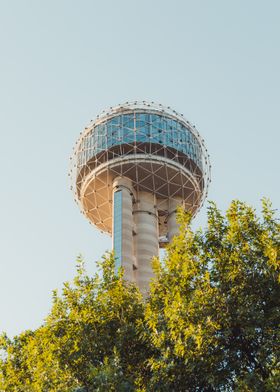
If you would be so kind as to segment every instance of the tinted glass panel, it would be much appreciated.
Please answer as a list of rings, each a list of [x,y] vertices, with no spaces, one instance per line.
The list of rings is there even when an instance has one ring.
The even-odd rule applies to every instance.
[[[78,159],[78,165],[81,166],[98,153],[115,145],[141,143],[152,143],[161,144],[178,150],[189,156],[201,169],[202,167],[202,153],[201,148],[197,139],[187,127],[178,121],[159,114],[136,113],[130,114],[123,114],[108,120],[103,123],[96,126],[82,142],[80,146],[80,151]]]

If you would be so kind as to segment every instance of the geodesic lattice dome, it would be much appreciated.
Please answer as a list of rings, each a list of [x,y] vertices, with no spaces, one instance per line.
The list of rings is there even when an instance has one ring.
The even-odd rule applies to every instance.
[[[112,232],[112,184],[116,177],[126,177],[132,180],[133,186],[136,192],[149,192],[155,195],[160,226],[159,235],[166,235],[167,202],[173,199],[181,200],[187,210],[195,215],[205,199],[210,179],[210,170],[209,157],[203,141],[196,129],[184,117],[168,107],[144,101],[134,101],[120,105],[103,112],[85,128],[78,141],[71,159],[72,163],[70,173],[76,201],[88,219],[101,230],[110,233]]]

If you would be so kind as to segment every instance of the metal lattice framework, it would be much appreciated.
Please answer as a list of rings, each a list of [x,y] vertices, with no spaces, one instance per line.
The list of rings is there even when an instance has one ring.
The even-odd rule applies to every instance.
[[[75,198],[82,212],[89,220],[93,224],[101,230],[110,234],[112,233],[112,183],[116,177],[127,177],[131,179],[136,192],[150,192],[155,196],[157,205],[159,224],[159,235],[163,237],[166,233],[166,220],[168,213],[167,204],[169,200],[180,199],[185,208],[195,215],[202,205],[207,194],[210,178],[210,168],[209,157],[203,140],[194,126],[189,123],[184,116],[169,108],[153,102],[135,101],[120,105],[103,112],[85,128],[76,144],[71,160],[70,174]]]

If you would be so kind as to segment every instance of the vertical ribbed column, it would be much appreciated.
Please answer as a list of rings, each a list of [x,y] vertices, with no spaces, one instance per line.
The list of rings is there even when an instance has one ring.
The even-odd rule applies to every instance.
[[[143,192],[138,192],[137,197],[137,202],[134,208],[134,223],[135,221],[136,234],[134,238],[135,253],[136,257],[136,282],[143,295],[148,293],[150,280],[153,276],[153,273],[151,263],[151,259],[159,254],[158,231],[158,220],[154,197],[151,193]]]
[[[132,203],[133,202],[132,195],[132,184],[130,179],[118,177],[114,180],[113,185],[113,248],[115,253],[116,263],[116,273],[121,265],[124,269],[124,278],[129,281],[134,281],[133,266],[134,257],[133,253],[133,226]]]
[[[168,241],[170,242],[174,236],[179,234],[179,226],[176,220],[176,215],[177,207],[182,204],[182,199],[178,197],[179,198],[170,199],[168,202],[168,214],[167,223],[168,237]]]

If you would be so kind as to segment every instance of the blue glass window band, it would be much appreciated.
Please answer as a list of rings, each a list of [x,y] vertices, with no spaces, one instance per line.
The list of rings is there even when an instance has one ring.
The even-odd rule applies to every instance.
[[[133,114],[123,114],[104,121],[103,123],[96,125],[90,133],[83,139],[79,155],[79,165],[83,165],[88,160],[102,151],[110,149],[113,146],[117,145],[141,142],[160,144],[170,147],[182,152],[195,162],[198,167],[202,168],[202,151],[199,142],[190,130],[180,122],[157,114],[148,114],[137,113]]]

